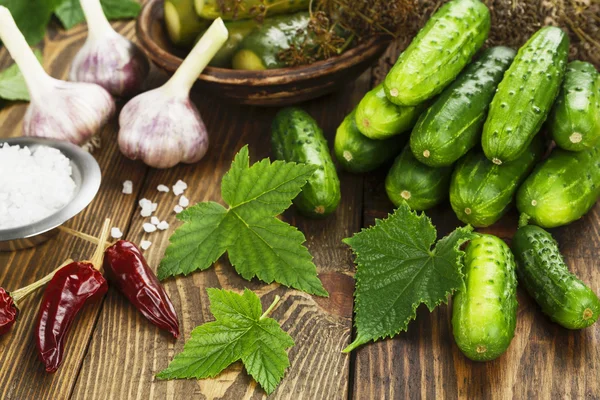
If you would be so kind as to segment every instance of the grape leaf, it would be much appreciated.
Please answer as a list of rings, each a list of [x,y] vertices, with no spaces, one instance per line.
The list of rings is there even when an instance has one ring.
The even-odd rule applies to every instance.
[[[281,161],[270,162],[267,158],[250,166],[247,145],[235,157],[230,170],[222,179],[222,198],[229,205],[228,209],[215,202],[199,203],[178,215],[179,219],[185,222],[170,238],[170,243],[158,269],[158,278],[162,279],[180,274],[186,275],[194,271],[207,269],[227,251],[231,263],[242,277],[249,280],[255,277],[267,283],[277,282],[313,294],[324,296],[328,295],[317,275],[316,268],[306,247],[302,245],[305,241],[304,235],[294,227],[276,218],[291,205],[291,200],[296,197],[307,180],[315,172],[315,166]]]
[[[197,327],[192,331],[190,339],[186,343],[183,351],[176,356],[167,368],[157,375],[157,379],[187,379],[192,378],[201,379],[216,376],[228,366],[241,359],[247,371],[269,395],[273,392],[283,377],[286,369],[290,364],[286,350],[294,345],[293,339],[284,331],[274,319],[267,317],[279,299],[278,297],[263,315],[260,299],[255,293],[247,289],[240,295],[230,291],[208,288],[211,311],[216,320]]]
[[[106,17],[110,20],[128,18],[136,18],[141,9],[140,4],[132,0],[101,0],[101,4]],[[63,0],[54,12],[61,22],[65,29],[69,29],[79,23],[85,20],[83,12],[81,8],[79,0]]]
[[[423,302],[431,312],[437,305],[447,302],[447,296],[454,291],[463,287],[462,256],[461,245],[472,237],[472,230],[470,226],[459,228],[439,241],[432,250],[437,234],[435,228],[428,217],[423,213],[419,215],[411,210],[407,204],[403,202],[394,213],[383,220],[377,220],[375,226],[364,230],[343,241],[350,246],[356,256],[355,323],[357,334],[355,340],[343,352],[349,352],[361,345],[370,341],[393,336],[407,329],[408,323],[416,317],[416,309]]]
[[[29,93],[24,79],[17,65],[13,64],[4,70],[0,72],[0,98],[13,101],[16,100],[29,101],[30,99]],[[40,51],[36,49],[34,52],[39,61],[42,62],[42,55]]]

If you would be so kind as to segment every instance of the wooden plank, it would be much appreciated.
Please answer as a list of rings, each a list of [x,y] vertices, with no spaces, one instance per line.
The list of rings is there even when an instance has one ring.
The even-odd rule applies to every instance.
[[[272,315],[295,340],[297,345],[290,350],[291,366],[273,398],[304,398],[341,399],[347,397],[349,373],[349,358],[340,351],[348,343],[351,329],[353,280],[349,275],[353,267],[350,253],[340,241],[357,230],[361,223],[362,195],[362,177],[342,174],[343,201],[336,214],[322,221],[308,220],[290,211],[283,217],[304,232],[322,280],[330,294],[330,298],[318,298],[274,284],[266,285],[255,280],[251,282],[241,279],[225,259],[206,271],[168,280],[166,286],[178,312],[182,326],[182,337],[176,341],[152,326],[118,294],[111,290],[106,301],[73,395],[74,399],[117,398],[147,399],[152,398],[235,398],[254,399],[264,397],[264,393],[243,371],[239,362],[214,379],[198,381],[154,381],[154,374],[165,368],[175,353],[180,352],[193,327],[212,320],[205,288],[220,287],[239,291],[246,287],[258,292],[264,304],[271,302],[275,294],[282,296],[282,301]],[[158,216],[168,220],[172,228],[179,225],[171,211],[176,202],[172,193],[160,194],[155,190],[158,184],[172,185],[180,178],[190,185],[185,194],[193,202],[211,200],[221,202],[220,181],[240,147],[249,143],[252,162],[270,155],[270,124],[277,110],[224,104],[219,100],[203,98],[199,91],[194,91],[195,101],[204,117],[210,133],[211,146],[208,154],[199,164],[160,171],[151,169],[140,195],[159,202]],[[368,73],[355,85],[351,84],[342,92],[304,105],[322,126],[332,144],[336,126],[366,90],[369,77]],[[135,214],[127,238],[136,242],[147,237],[154,244],[145,254],[151,266],[157,266],[168,243],[168,233],[141,234],[143,219]]]
[[[581,331],[569,331],[549,321],[532,299],[520,288],[518,292],[519,307],[516,334],[507,352],[497,360],[485,363],[472,362],[463,355],[454,342],[451,323],[451,306],[442,305],[431,313],[424,307],[418,308],[416,321],[411,322],[407,332],[390,339],[368,344],[356,350],[353,389],[353,397],[357,399],[436,399],[475,398],[480,399],[581,398],[600,398],[599,380],[600,348],[597,344],[600,337],[600,327],[596,325]],[[596,292],[600,294],[600,272],[598,268],[600,206],[596,206],[586,217],[568,226],[552,230],[571,269]],[[394,209],[383,188],[386,171],[368,175],[365,181],[364,212],[364,226],[371,226],[376,218],[384,218]],[[427,212],[442,237],[460,225],[447,202]],[[513,211],[494,226],[481,230],[509,241],[517,227],[517,213]],[[390,60],[395,60],[396,47],[382,61],[388,60],[388,65],[380,64],[375,70],[374,81],[379,81],[386,73]]]
[[[19,319],[12,331],[0,339],[0,399],[60,399],[67,398],[74,385],[101,307],[101,303],[86,307],[72,328],[66,346],[66,357],[60,370],[54,375],[47,375],[37,358],[33,333],[36,318],[43,291],[39,291],[22,302]],[[129,161],[119,155],[114,136],[117,121],[113,121],[101,132],[103,148],[94,154],[101,167],[103,180],[99,195],[85,211],[68,223],[71,227],[98,236],[104,217],[112,217],[115,225],[126,226],[134,207],[135,195],[125,197],[120,194],[123,179],[142,180],[146,170],[143,165]],[[94,246],[60,233],[50,241],[36,248],[10,253],[0,253],[0,282],[3,287],[13,290],[26,285],[47,274],[68,257],[78,260],[84,260],[92,255]],[[45,40],[45,66],[53,77],[66,78],[73,51],[82,45],[85,36],[83,27],[78,27],[66,34],[60,32]],[[21,120],[26,108],[24,103],[3,108],[0,113],[1,137],[21,136]],[[0,52],[0,69],[13,62],[3,48]],[[132,34],[131,26],[126,29]]]

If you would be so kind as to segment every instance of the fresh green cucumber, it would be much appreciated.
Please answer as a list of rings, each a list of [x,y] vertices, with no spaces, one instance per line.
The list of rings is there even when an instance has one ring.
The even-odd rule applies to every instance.
[[[224,20],[233,20],[254,18],[257,12],[262,12],[267,16],[289,13],[302,10],[308,10],[309,6],[310,0],[214,0],[194,0],[196,13],[204,19],[214,20],[220,17]]]
[[[580,152],[570,152],[560,149],[554,149],[550,156],[536,168],[520,187],[516,197],[518,210],[522,213],[527,214],[535,224],[545,228],[549,228],[565,225],[582,217],[596,202],[600,194],[600,155],[597,147]]]
[[[581,151],[595,146],[600,138],[600,76],[592,64],[580,61],[573,61],[567,65],[564,81],[560,92],[554,105],[548,121],[548,127],[556,144],[563,149],[573,151]]]
[[[262,26],[254,30],[243,39],[233,57],[232,62],[233,69],[256,70],[262,70],[286,67],[285,62],[281,60],[280,53],[288,48],[293,44],[298,44],[303,42],[306,37],[305,33],[300,34],[297,32],[305,32],[307,28],[310,18],[309,13],[305,12],[300,12],[295,14],[278,16],[267,19]]]
[[[553,321],[568,329],[579,329],[587,327],[596,322],[600,313],[600,301],[595,293],[573,274],[569,270],[563,259],[556,242],[550,233],[535,225],[526,225],[519,228],[512,241],[512,246],[517,262],[517,270],[519,281],[540,306],[543,312],[549,316]]]
[[[347,115],[337,130],[334,143],[334,153],[341,167],[349,172],[358,173],[370,172],[397,155],[406,142],[405,136],[398,136],[383,140],[376,140],[370,139],[362,134],[358,129],[356,125],[355,110]]]
[[[356,111],[356,124],[361,133],[367,137],[373,139],[383,139],[406,132],[412,128],[425,107],[422,105],[411,107],[399,106],[392,103],[386,97],[383,84],[380,84],[365,95],[358,105]]]
[[[315,121],[307,112],[295,107],[291,107],[280,110],[273,121],[271,139],[273,154],[276,159],[312,164],[318,166],[317,171],[311,176],[299,195],[294,199],[294,203],[299,210],[307,216],[317,218],[329,215],[336,209],[341,199],[340,182],[323,133]]]
[[[424,102],[442,91],[459,73],[470,61],[472,57],[483,44],[487,38],[490,27],[490,14],[488,8],[478,0],[452,0],[445,4],[432,16],[406,49],[399,57],[397,61],[386,77],[384,84],[386,94],[389,100],[395,104],[407,106],[415,106]]]
[[[547,26],[537,31],[520,49],[514,61],[505,74],[492,101],[483,131],[482,146],[487,158],[497,164],[513,161],[525,150],[544,122],[558,93],[563,77],[567,61],[569,42],[568,36],[558,27]]]
[[[223,68],[232,68],[232,59],[240,44],[247,35],[260,25],[253,19],[246,19],[248,20],[228,21],[224,23],[229,33],[228,38],[224,45],[219,50],[211,60],[209,64],[211,66]],[[205,29],[197,36],[196,43],[204,35]]]
[[[503,216],[510,207],[517,189],[530,172],[543,153],[542,141],[538,138],[531,143],[529,149],[513,162],[500,166],[490,162],[480,150],[473,150],[460,160],[453,173],[450,186],[450,203],[456,215],[462,222],[470,224],[476,227],[486,227],[495,223]]]
[[[510,249],[503,240],[492,235],[480,234],[476,238],[471,240],[465,251],[465,288],[453,296],[453,310],[452,321],[454,338],[461,351],[470,359],[476,361],[486,361],[495,359],[505,352],[513,339],[516,326],[517,308],[515,262]]]
[[[447,87],[435,101],[420,117],[411,134],[410,141],[411,150],[419,161],[433,167],[447,166],[452,164],[465,154],[480,141],[481,131],[486,118],[489,105],[495,93],[497,86],[517,53],[512,49],[505,47],[495,47],[485,50],[479,59],[468,66],[451,85]]]
[[[416,159],[407,145],[402,152],[396,159],[393,165],[389,171],[385,181],[385,186],[387,194],[390,200],[397,206],[404,200],[413,210],[426,210],[440,203],[448,197],[448,191],[452,168],[450,167],[433,168],[421,163]]]
[[[164,11],[165,23],[170,41],[176,46],[185,47],[191,47],[194,43],[200,32],[204,31],[208,26],[210,21],[200,19],[194,11],[194,0],[164,0]]]

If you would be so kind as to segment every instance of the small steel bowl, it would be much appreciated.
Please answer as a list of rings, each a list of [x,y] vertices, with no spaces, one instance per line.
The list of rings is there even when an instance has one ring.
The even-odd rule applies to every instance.
[[[55,213],[37,222],[18,227],[6,229],[0,229],[0,251],[12,251],[35,246],[48,240],[58,232],[57,228],[75,216],[88,206],[94,198],[99,189],[101,181],[101,173],[100,168],[94,157],[77,146],[67,142],[31,137],[20,137],[18,138],[0,139],[0,144],[5,143],[12,145],[26,146],[32,149],[42,145],[58,149],[71,161],[72,177],[76,185],[76,189],[73,197],[69,203]]]

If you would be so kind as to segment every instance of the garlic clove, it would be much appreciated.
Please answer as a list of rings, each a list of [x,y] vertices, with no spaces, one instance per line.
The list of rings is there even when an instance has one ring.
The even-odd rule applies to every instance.
[[[139,95],[127,103],[121,112],[119,119],[120,129],[118,140],[120,150],[127,157],[134,160],[139,159],[151,167],[160,168],[170,168],[181,162],[186,163],[194,163],[199,161],[207,152],[209,141],[206,128],[197,109],[188,97],[167,97],[161,87]]]
[[[128,158],[141,160],[149,166],[157,168],[168,168],[180,163],[193,163],[198,161],[206,154],[208,146],[208,137],[206,128],[197,109],[189,98],[189,93],[198,76],[227,39],[228,32],[220,18],[213,22],[211,26],[195,46],[172,77],[161,87],[139,95],[128,102],[123,109],[119,118],[120,127],[118,141],[121,152]]]
[[[0,38],[19,67],[26,82],[31,99],[23,121],[23,135],[43,137],[69,141],[80,145],[89,141],[92,137],[108,120],[115,112],[115,104],[110,94],[103,87],[89,83],[82,83],[66,82],[50,77],[44,70],[19,30],[9,10],[5,6],[0,6]]]
[[[132,42],[115,31],[111,26],[104,14],[99,0],[80,0],[83,11],[88,24],[88,36],[83,46],[76,55],[72,63],[69,77],[70,81],[95,83],[101,86],[117,97],[129,97],[139,92],[149,72],[149,62],[143,51]]]

